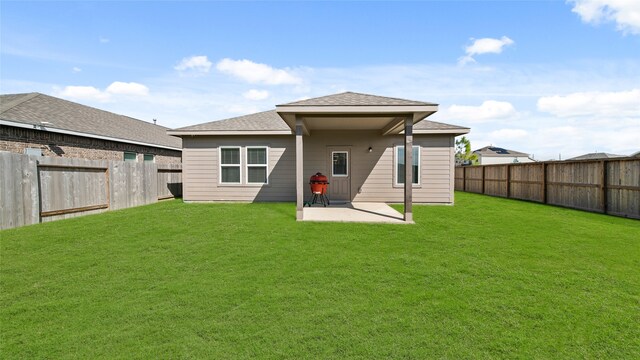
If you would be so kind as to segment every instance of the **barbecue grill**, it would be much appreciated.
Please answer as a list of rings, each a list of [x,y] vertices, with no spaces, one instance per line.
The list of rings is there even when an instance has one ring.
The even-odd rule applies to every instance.
[[[311,206],[314,204],[321,204],[325,207],[329,205],[329,201],[327,195],[326,195],[329,182],[327,177],[319,172],[310,177],[310,182],[309,182],[312,195],[310,201],[305,204]]]

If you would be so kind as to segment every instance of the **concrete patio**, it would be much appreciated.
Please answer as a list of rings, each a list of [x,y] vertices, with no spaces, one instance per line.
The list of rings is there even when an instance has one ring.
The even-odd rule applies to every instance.
[[[303,221],[334,222],[354,222],[377,223],[406,224],[413,223],[413,221],[409,222],[404,221],[403,215],[385,203],[353,202],[354,203],[337,204],[324,207],[316,205],[313,207],[303,207]]]

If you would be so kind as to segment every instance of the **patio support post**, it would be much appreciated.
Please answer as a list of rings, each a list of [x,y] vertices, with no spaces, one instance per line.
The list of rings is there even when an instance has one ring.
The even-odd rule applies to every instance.
[[[303,165],[303,120],[296,115],[296,124],[295,128],[296,144],[296,220],[303,220],[304,192]]]
[[[413,169],[412,163],[413,155],[412,157],[413,139],[413,116],[409,116],[405,118],[404,129],[404,144],[405,170],[404,193],[404,218],[405,222],[413,222],[412,213],[412,197]]]

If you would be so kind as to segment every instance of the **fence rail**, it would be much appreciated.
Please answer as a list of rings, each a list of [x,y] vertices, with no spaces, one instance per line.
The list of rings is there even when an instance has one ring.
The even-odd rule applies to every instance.
[[[593,160],[487,165],[464,167],[455,167],[455,190],[537,202],[624,217],[640,219],[640,158],[616,158],[603,160]]]
[[[182,195],[182,164],[163,164],[116,161],[42,157],[0,152],[0,229],[5,229],[88,214],[148,204]]]

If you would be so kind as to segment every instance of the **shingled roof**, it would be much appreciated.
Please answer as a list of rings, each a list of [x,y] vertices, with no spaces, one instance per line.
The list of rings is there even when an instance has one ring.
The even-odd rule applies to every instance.
[[[599,152],[595,153],[591,153],[585,154],[575,157],[566,160],[585,160],[604,159],[615,158],[626,157],[626,155],[621,155],[602,152]]]
[[[266,111],[237,117],[184,127],[173,130],[177,132],[186,131],[193,132],[202,131],[248,131],[279,131],[290,132],[291,130],[282,118],[278,114],[275,110]],[[465,131],[469,128],[427,120],[423,120],[414,126],[414,130],[418,133],[421,131],[437,131],[458,130]]]
[[[108,138],[109,140],[155,146],[181,150],[181,139],[166,134],[168,128],[126,116],[120,115],[58,98],[38,93],[26,93],[24,94],[14,94],[0,95],[0,121],[3,121],[3,125],[31,125],[45,131],[54,131],[59,130],[72,132],[79,136],[102,138]]]
[[[180,128],[174,130],[181,131],[292,131],[275,110],[271,110],[262,112],[215,121]]]
[[[469,130],[469,128],[460,126],[454,125],[438,122],[427,120],[423,120],[414,125],[414,131],[427,130]]]
[[[480,149],[473,151],[473,153],[479,154],[483,156],[506,157],[508,156],[527,157],[530,155],[525,153],[493,146],[487,146]]]
[[[345,92],[342,93],[302,100],[284,104],[277,106],[411,106],[434,105],[438,104],[396,98],[365,94],[353,92]]]
[[[187,134],[224,133],[249,134],[256,132],[286,134],[291,134],[291,129],[275,109],[262,112],[194,125],[170,130],[170,134],[178,136]],[[297,101],[278,106],[356,106],[429,106],[437,104],[387,97],[350,92]],[[422,120],[415,125],[414,130],[416,134],[423,133],[454,133],[459,130],[461,134],[468,132],[469,128],[432,121]]]

